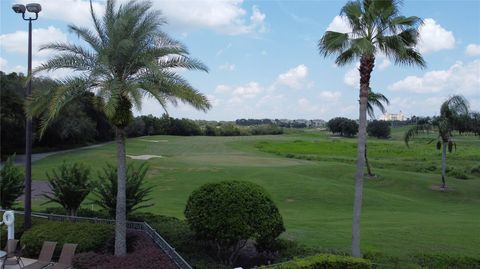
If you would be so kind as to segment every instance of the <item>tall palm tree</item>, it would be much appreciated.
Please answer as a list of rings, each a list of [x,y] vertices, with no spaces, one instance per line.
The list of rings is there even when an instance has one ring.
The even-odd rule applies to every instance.
[[[361,256],[360,247],[360,220],[363,189],[363,174],[365,163],[365,157],[364,153],[366,140],[366,116],[370,79],[375,63],[375,55],[381,52],[398,64],[426,66],[423,56],[415,49],[419,35],[418,28],[421,23],[421,19],[415,16],[407,17],[399,15],[399,0],[359,0],[348,2],[341,10],[341,14],[345,17],[351,28],[351,32],[343,33],[332,31],[327,31],[320,40],[318,44],[319,52],[325,57],[332,55],[336,55],[335,63],[341,66],[359,60],[360,86],[359,130],[358,134],[357,161],[352,229],[352,255],[356,257]]]
[[[29,107],[29,114],[41,117],[41,127],[42,131],[52,121],[71,100],[87,91],[94,92],[101,101],[95,102],[102,108],[115,128],[116,134],[118,173],[118,180],[115,234],[115,255],[121,256],[126,254],[126,202],[125,185],[126,177],[125,128],[133,119],[132,106],[140,111],[144,95],[156,99],[164,110],[168,102],[176,105],[178,100],[191,105],[197,109],[205,111],[211,107],[206,97],[196,90],[181,76],[175,73],[175,68],[180,68],[207,71],[207,67],[199,61],[188,57],[188,52],[185,46],[167,36],[160,28],[165,22],[158,11],[152,10],[150,2],[131,1],[117,7],[115,0],[107,0],[105,13],[101,19],[96,15],[90,1],[90,11],[94,29],[90,29],[73,25],[69,26],[70,30],[88,44],[88,48],[80,45],[67,43],[54,43],[43,46],[42,49],[49,49],[57,51],[56,55],[40,66],[36,71],[51,71],[64,68],[77,72],[59,81],[60,86],[46,91],[39,91],[30,98]]]
[[[419,124],[413,126],[404,134],[404,140],[407,146],[410,140],[411,140],[421,132],[429,131],[434,128],[438,130],[437,143],[437,149],[442,149],[441,168],[441,189],[445,191],[446,185],[445,179],[446,165],[446,157],[447,147],[449,152],[452,152],[454,146],[456,149],[456,144],[453,138],[453,131],[455,126],[455,122],[460,118],[466,115],[469,115],[469,103],[463,96],[455,95],[446,100],[441,106],[439,118],[431,123]]]
[[[367,111],[368,116],[373,119],[375,118],[374,107],[376,107],[384,114],[386,113],[386,109],[383,103],[387,105],[391,104],[390,103],[387,97],[384,95],[380,93],[376,93],[371,90],[371,88],[368,89]],[[367,143],[365,143],[365,162],[367,169],[367,175],[371,177],[376,176],[372,173],[370,164],[368,160],[367,145]]]

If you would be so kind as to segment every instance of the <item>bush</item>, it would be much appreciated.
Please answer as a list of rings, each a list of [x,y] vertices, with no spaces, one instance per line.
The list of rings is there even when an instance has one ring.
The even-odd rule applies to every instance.
[[[74,243],[78,245],[76,252],[78,253],[90,251],[98,251],[113,234],[113,225],[97,224],[67,222],[47,221],[46,222],[36,223],[27,231],[25,231],[21,237],[21,241],[26,247],[23,254],[28,257],[37,258],[44,241],[57,241],[57,247],[56,252],[58,256],[64,243]]]
[[[93,188],[93,185],[90,176],[90,170],[82,164],[78,163],[68,164],[64,162],[57,170],[52,168],[52,177],[47,171],[46,176],[47,176],[51,192],[42,195],[49,200],[45,203],[51,203],[49,202],[57,203],[65,209],[69,215],[76,216],[78,208]]]
[[[416,254],[413,258],[415,262],[424,268],[433,269],[440,269],[461,268],[480,268],[480,259],[464,256],[460,256],[437,254]]]
[[[319,255],[298,259],[276,265],[270,266],[267,268],[278,269],[314,269],[318,268],[339,269],[368,269],[372,268],[371,262],[367,260],[359,258],[355,258],[347,256],[340,256],[328,254],[321,254]]]
[[[147,163],[143,162],[140,166],[136,166],[131,163],[127,166],[126,177],[126,210],[127,216],[136,210],[152,206],[154,204],[145,204],[152,199],[148,197],[152,190],[152,189],[144,184],[145,175],[148,171]],[[107,163],[107,166],[103,169],[103,173],[99,173],[98,178],[99,176],[100,181],[94,191],[97,199],[93,202],[108,212],[111,217],[115,217],[117,197],[117,167]]]
[[[226,181],[222,182],[206,184],[193,192],[188,199],[185,211],[185,216],[190,227],[195,234],[197,238],[207,241],[219,246],[217,255],[224,263],[231,264],[235,262],[239,251],[245,244],[248,239],[256,240],[257,243],[263,247],[274,241],[285,229],[282,218],[276,206],[263,188],[251,182],[231,181]]]
[[[4,209],[10,209],[15,203],[17,198],[23,194],[24,184],[24,178],[23,174],[19,168],[14,165],[15,155],[11,155],[7,160],[4,165],[1,169],[0,174],[0,207]]]
[[[342,117],[336,117],[327,122],[327,126],[332,133],[338,133],[342,136],[345,136],[350,137],[355,136],[358,132],[358,124],[353,120]]]
[[[472,174],[480,176],[480,165],[477,166],[472,168],[470,172]]]
[[[367,124],[367,132],[369,136],[379,138],[389,138],[390,136],[391,131],[390,124],[389,122],[375,120]]]

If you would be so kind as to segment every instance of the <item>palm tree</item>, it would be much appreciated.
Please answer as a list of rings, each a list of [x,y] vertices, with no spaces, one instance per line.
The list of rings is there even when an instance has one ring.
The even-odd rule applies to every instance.
[[[376,93],[371,90],[369,87],[368,91],[367,112],[367,113],[369,117],[374,119],[375,118],[374,107],[377,107],[383,114],[387,112],[384,106],[383,102],[387,105],[391,104],[390,103],[387,97],[384,95],[380,93]],[[368,176],[372,177],[376,176],[371,172],[371,167],[368,160],[367,147],[367,143],[365,143],[365,162],[367,169]]]
[[[450,153],[454,146],[456,149],[456,144],[453,138],[453,131],[457,120],[462,117],[469,114],[469,105],[467,100],[463,96],[455,95],[446,100],[441,106],[440,115],[436,120],[431,123],[417,124],[410,128],[404,135],[404,140],[407,146],[410,140],[411,140],[421,132],[429,131],[434,128],[438,129],[437,144],[436,144],[438,150],[442,149],[441,170],[441,190],[445,190],[446,186],[445,180],[446,164],[446,158],[447,146]]]
[[[407,17],[399,15],[399,0],[359,0],[348,2],[341,10],[341,14],[345,17],[351,28],[351,33],[343,33],[332,31],[327,31],[320,40],[318,44],[319,52],[325,57],[332,55],[336,55],[335,63],[340,66],[360,60],[359,70],[360,74],[360,98],[356,177],[352,229],[352,255],[360,258],[360,220],[363,189],[363,174],[365,163],[366,123],[366,116],[370,78],[375,62],[375,55],[382,53],[398,64],[426,66],[423,56],[415,49],[419,35],[418,28],[421,23],[421,19],[415,16]]]
[[[158,11],[152,10],[150,2],[131,1],[116,8],[115,0],[107,0],[105,13],[102,18],[97,17],[90,2],[90,11],[94,29],[90,29],[73,25],[69,26],[70,30],[88,44],[88,48],[79,45],[67,43],[54,43],[43,46],[42,49],[57,50],[57,54],[34,71],[51,71],[64,68],[74,71],[72,75],[58,81],[60,86],[43,91],[39,91],[29,99],[29,116],[40,116],[42,132],[71,100],[87,91],[94,92],[98,97],[96,102],[104,111],[116,132],[118,181],[115,235],[115,255],[121,256],[126,254],[126,196],[125,191],[126,177],[125,128],[133,119],[132,106],[140,111],[144,95],[156,99],[164,109],[169,102],[175,105],[180,101],[191,105],[197,109],[205,111],[211,107],[206,97],[196,90],[181,76],[174,72],[176,68],[207,71],[207,67],[199,61],[188,57],[188,52],[185,46],[167,36],[160,28],[165,22]]]

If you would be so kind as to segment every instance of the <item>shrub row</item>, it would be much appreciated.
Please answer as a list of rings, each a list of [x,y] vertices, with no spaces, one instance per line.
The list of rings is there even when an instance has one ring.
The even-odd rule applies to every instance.
[[[57,242],[56,254],[59,255],[62,247],[64,243],[73,243],[78,244],[77,253],[92,251],[96,251],[103,247],[105,243],[113,234],[113,226],[110,225],[100,224],[78,223],[70,222],[45,221],[43,222],[35,223],[30,230],[24,232],[20,239],[22,245],[25,245],[24,255],[28,257],[37,258],[41,249],[42,245],[44,241],[53,241]]]
[[[471,257],[455,255],[443,254],[417,254],[413,256],[414,262],[419,265],[423,268],[434,269],[446,269],[461,268],[480,269],[480,259]]]
[[[359,258],[355,258],[347,256],[342,256],[327,254],[321,254],[319,255],[313,256],[300,259],[295,259],[291,261],[271,266],[263,267],[260,268],[279,269],[315,269],[319,268],[338,269],[371,269],[372,265],[370,261],[363,259]]]

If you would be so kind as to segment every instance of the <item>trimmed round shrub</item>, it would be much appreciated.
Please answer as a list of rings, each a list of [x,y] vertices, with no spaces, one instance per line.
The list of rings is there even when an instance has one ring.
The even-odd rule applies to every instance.
[[[238,252],[244,245],[248,239],[252,239],[262,246],[266,246],[275,240],[285,229],[283,224],[283,220],[278,209],[270,197],[262,187],[251,182],[237,181],[224,181],[224,182],[205,184],[191,194],[187,202],[185,213],[186,220],[197,238],[213,243],[218,249],[217,256],[222,257],[224,262],[231,264],[235,261]]]

